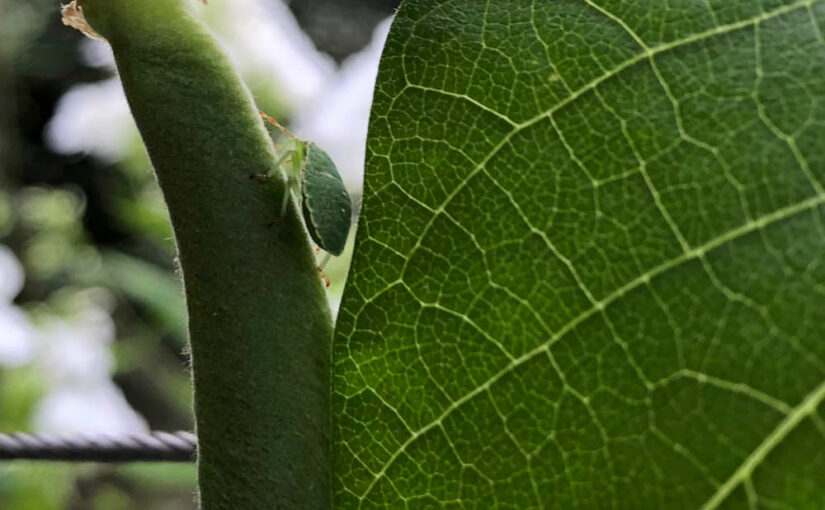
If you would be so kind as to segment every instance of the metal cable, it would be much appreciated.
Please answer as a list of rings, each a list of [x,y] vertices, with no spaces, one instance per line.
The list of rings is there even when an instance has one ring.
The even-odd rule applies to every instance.
[[[194,434],[183,431],[167,432],[155,431],[150,433],[124,436],[118,436],[103,434],[88,435],[82,434],[65,435],[55,434],[43,434],[33,435],[24,433],[0,434],[0,460],[20,459],[75,462],[79,461],[102,462],[164,461],[181,462],[190,462],[194,460],[197,446],[197,439]]]

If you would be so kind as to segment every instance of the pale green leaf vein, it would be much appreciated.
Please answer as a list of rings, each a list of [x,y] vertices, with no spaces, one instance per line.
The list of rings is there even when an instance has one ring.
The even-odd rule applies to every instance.
[[[825,380],[820,385],[807,395],[803,400],[757,447],[707,501],[700,509],[705,510],[714,510],[723,502],[738,485],[750,479],[754,471],[764,460],[776,446],[806,418],[815,413],[818,407],[825,399]]]
[[[377,481],[385,475],[387,470],[406,448],[431,429],[440,424],[456,410],[479,394],[485,391],[510,372],[544,352],[594,314],[602,310],[636,288],[656,277],[697,258],[702,257],[709,252],[752,232],[763,229],[770,225],[813,209],[825,203],[825,194],[821,194],[773,212],[714,238],[704,244],[665,262],[634,279],[584,311],[568,323],[546,342],[516,359],[483,383],[456,400],[435,419],[422,427],[412,434],[386,462],[365,491],[361,499],[365,498]],[[825,395],[825,384],[821,391],[820,401]],[[792,424],[799,423],[800,418]]]

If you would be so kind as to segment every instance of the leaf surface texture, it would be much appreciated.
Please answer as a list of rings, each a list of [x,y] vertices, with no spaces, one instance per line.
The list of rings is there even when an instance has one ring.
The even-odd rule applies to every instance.
[[[391,30],[379,72],[369,134],[364,199],[352,272],[339,316],[334,344],[335,487],[337,508],[482,509],[825,508],[825,425],[821,408],[825,390],[825,2],[766,0],[576,0],[532,1],[420,0],[405,2]]]

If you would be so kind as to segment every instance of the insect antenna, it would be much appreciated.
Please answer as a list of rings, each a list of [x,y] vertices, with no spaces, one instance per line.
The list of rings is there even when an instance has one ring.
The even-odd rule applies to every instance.
[[[261,111],[259,113],[261,118],[275,126],[280,130],[283,134],[292,138],[298,138],[294,134],[280,124],[279,122],[269,115]]]

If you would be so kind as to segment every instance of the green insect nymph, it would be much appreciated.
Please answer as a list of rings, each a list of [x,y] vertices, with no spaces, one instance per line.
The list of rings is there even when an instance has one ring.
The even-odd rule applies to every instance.
[[[261,117],[279,128],[289,139],[285,145],[290,143],[294,146],[290,149],[282,147],[279,155],[278,166],[286,161],[285,170],[287,182],[286,191],[281,206],[281,216],[285,215],[289,199],[293,191],[300,191],[302,216],[307,229],[314,242],[322,249],[333,255],[340,255],[344,249],[351,225],[352,205],[350,197],[339,174],[336,166],[327,153],[311,142],[300,140],[271,117],[261,112]]]

